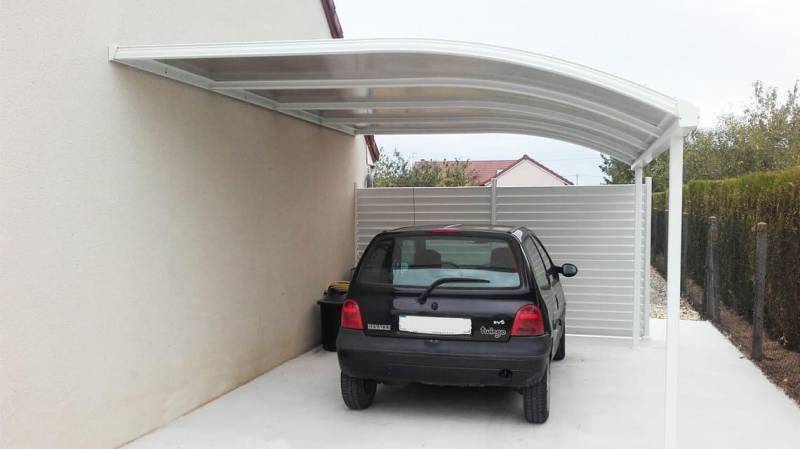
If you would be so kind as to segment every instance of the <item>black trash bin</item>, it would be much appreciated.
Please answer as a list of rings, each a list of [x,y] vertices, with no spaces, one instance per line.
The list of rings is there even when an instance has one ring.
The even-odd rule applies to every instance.
[[[326,293],[325,297],[321,299],[317,302],[320,308],[321,320],[322,345],[325,350],[330,351],[336,351],[336,340],[340,326],[340,320],[342,305],[345,298],[345,293],[338,293],[329,289]]]

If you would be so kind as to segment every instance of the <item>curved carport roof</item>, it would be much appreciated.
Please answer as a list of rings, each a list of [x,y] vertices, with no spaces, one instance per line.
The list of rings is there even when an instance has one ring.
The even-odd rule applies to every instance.
[[[631,165],[644,165],[669,146],[669,136],[687,133],[697,125],[697,110],[689,104],[626,80],[591,68],[550,57],[502,47],[450,41],[411,39],[333,39],[327,40],[149,46],[111,46],[110,59],[351,134],[500,133],[524,134],[558,139],[594,149]]]
[[[665,407],[665,446],[671,448],[677,447],[677,390],[679,287],[682,195],[683,137],[698,125],[698,111],[690,104],[612,75],[563,60],[507,48],[442,40],[390,39],[338,40],[139,46],[110,46],[109,59],[350,134],[495,133],[529,134],[575,143],[598,151],[631,165],[635,170],[636,204],[641,204],[642,167],[669,147],[670,164],[667,297],[668,301]],[[635,207],[635,241],[641,242],[641,208]],[[644,263],[636,243],[635,264]],[[638,307],[634,307],[634,323],[638,322]],[[639,273],[642,265],[635,265],[634,273]],[[633,335],[634,346],[639,336]]]

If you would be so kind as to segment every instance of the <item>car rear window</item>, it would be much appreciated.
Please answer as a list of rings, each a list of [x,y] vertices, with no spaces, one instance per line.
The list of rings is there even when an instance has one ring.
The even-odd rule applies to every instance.
[[[405,287],[426,287],[438,279],[451,277],[486,279],[486,284],[449,283],[446,287],[497,288],[515,288],[520,286],[520,276],[517,262],[507,240],[501,238],[454,235],[412,235],[408,236],[387,236],[375,242],[366,253],[356,278],[357,282],[386,284]]]

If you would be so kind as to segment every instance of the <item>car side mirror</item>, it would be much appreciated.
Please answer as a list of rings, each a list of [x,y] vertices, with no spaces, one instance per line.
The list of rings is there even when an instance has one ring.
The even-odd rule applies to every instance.
[[[567,277],[571,277],[575,276],[578,272],[578,267],[575,265],[570,263],[566,263],[559,267],[558,268],[558,272],[564,276]]]

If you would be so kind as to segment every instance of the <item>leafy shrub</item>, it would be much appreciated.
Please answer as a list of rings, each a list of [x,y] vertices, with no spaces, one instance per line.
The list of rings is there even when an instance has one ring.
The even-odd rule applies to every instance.
[[[418,161],[413,164],[396,150],[391,155],[381,149],[379,158],[375,167],[374,178],[374,187],[451,187],[472,185],[476,178],[475,173],[468,170],[468,161],[453,160],[449,161]]]
[[[688,238],[687,275],[700,285],[704,283],[708,222],[708,217],[715,216],[719,219],[718,253],[721,300],[751,321],[752,313],[755,237],[752,230],[755,224],[762,221],[767,223],[768,249],[765,314],[767,332],[794,349],[800,349],[800,166],[789,170],[755,173],[737,178],[713,181],[691,181],[684,186],[684,210],[688,215]],[[664,210],[667,204],[666,193],[656,193],[653,198],[654,214]],[[665,248],[664,244],[653,247],[654,261],[658,249]]]

